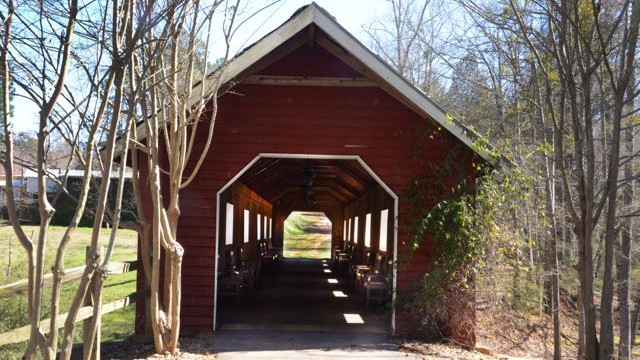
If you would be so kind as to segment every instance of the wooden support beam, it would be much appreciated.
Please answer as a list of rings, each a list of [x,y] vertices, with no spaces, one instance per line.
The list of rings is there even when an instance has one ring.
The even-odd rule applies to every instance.
[[[310,24],[308,28],[308,38],[307,45],[309,49],[313,49],[314,48],[315,40],[315,30],[316,28],[314,24]]]
[[[10,297],[21,295],[25,295],[28,287],[28,279],[23,279],[7,285],[0,286],[0,299]],[[121,274],[130,272],[138,269],[139,265],[139,261],[127,261],[125,262],[111,262],[109,265],[109,274]],[[80,266],[65,270],[66,272],[62,279],[62,283],[66,283],[81,278],[86,266]],[[48,288],[52,286],[53,280],[53,274],[46,274],[43,280],[44,288]]]
[[[325,77],[303,76],[283,76],[261,75],[251,75],[243,80],[243,84],[258,85],[269,85],[292,86],[307,86],[330,87],[376,87],[379,85],[368,78],[361,77],[357,78],[339,77]]]

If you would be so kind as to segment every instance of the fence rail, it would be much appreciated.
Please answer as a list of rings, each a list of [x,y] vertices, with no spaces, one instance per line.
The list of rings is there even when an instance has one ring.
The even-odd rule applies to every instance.
[[[104,315],[125,307],[133,303],[137,300],[147,295],[148,295],[148,289],[135,292],[124,298],[102,305],[100,314]],[[0,346],[21,342],[29,339],[30,335],[30,324],[22,327],[0,334]],[[92,318],[93,313],[93,306],[83,306],[80,309],[76,318],[76,322]],[[56,324],[56,328],[59,329],[63,327],[69,313],[59,314]],[[48,333],[51,319],[45,319],[40,322],[40,328],[43,333]]]
[[[148,295],[150,290],[146,289],[132,293],[123,298],[102,305],[100,312],[101,315],[107,314],[127,306]],[[21,342],[29,339],[30,333],[30,325],[26,325],[0,334],[0,346]],[[0,286],[0,299],[23,295],[25,295],[28,288],[28,279],[23,279],[7,285]],[[139,270],[141,266],[140,261],[125,261],[123,262],[113,262],[109,264],[108,274],[111,275],[123,274]],[[81,278],[85,269],[84,265],[66,270],[62,279],[62,283],[70,282]],[[75,321],[77,322],[89,319],[93,316],[93,305],[84,305],[79,311]],[[40,329],[45,333],[49,332],[51,319],[45,319],[40,321]],[[62,328],[69,314],[65,313],[59,315],[56,324],[56,329]],[[53,281],[53,274],[46,274],[43,280],[45,289],[52,287]]]
[[[15,296],[25,295],[28,288],[28,279],[23,279],[7,285],[0,286],[0,299]],[[116,274],[122,274],[137,270],[140,265],[138,261],[127,261],[123,262],[114,262],[110,263],[108,273],[109,275]],[[66,270],[61,283],[66,283],[81,278],[86,266],[82,266],[76,267]],[[44,288],[48,288],[52,287],[53,281],[53,274],[45,274],[43,281]]]

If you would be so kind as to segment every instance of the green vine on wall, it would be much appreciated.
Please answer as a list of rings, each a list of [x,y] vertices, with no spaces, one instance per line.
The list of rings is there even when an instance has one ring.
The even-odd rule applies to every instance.
[[[406,252],[404,259],[408,259],[423,246],[429,246],[434,268],[423,277],[416,289],[409,294],[402,295],[399,302],[424,324],[438,327],[447,322],[451,309],[468,306],[469,299],[473,299],[474,281],[478,268],[482,267],[486,251],[502,236],[495,217],[514,212],[515,204],[527,196],[530,182],[517,168],[508,166],[508,161],[502,158],[499,150],[493,149],[487,141],[476,133],[473,151],[461,143],[449,149],[444,159],[436,164],[429,162],[423,163],[423,152],[439,144],[446,146],[451,136],[440,127],[434,129],[422,129],[420,135],[420,145],[417,149],[416,158],[426,168],[422,176],[414,180],[403,194],[403,203],[408,213],[400,225],[410,243],[405,245]],[[479,157],[477,153],[487,154],[488,161]],[[467,159],[472,159],[471,170],[466,165]],[[511,251],[501,244],[501,251]]]

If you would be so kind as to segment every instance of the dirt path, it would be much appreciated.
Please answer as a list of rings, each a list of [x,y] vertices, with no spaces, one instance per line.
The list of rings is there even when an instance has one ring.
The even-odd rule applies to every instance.
[[[315,331],[286,331],[237,330],[233,331],[219,331],[214,334],[206,334],[183,338],[180,343],[181,353],[176,357],[153,355],[151,347],[130,346],[125,350],[120,347],[113,357],[103,351],[103,359],[177,359],[200,360],[280,359],[323,360],[331,359],[404,360],[415,360],[419,359],[430,360],[443,359],[476,360],[502,359],[481,354],[442,344],[422,344],[418,346],[399,346],[384,335],[376,333],[321,332]]]
[[[293,212],[285,222],[284,258],[303,258],[318,259],[330,257],[331,237],[331,223],[322,213],[306,212]]]

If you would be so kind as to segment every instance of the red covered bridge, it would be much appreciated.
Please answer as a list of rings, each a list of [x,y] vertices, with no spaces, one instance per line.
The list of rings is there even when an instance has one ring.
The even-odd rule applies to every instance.
[[[410,258],[402,258],[405,240],[397,225],[403,216],[402,195],[412,181],[425,175],[429,165],[438,167],[453,148],[464,148],[456,157],[456,180],[473,179],[473,158],[485,156],[472,150],[471,140],[464,128],[446,119],[445,112],[409,83],[338,24],[332,16],[316,5],[302,7],[286,22],[233,59],[223,81],[234,90],[220,97],[212,145],[196,180],[181,193],[181,214],[178,237],[184,247],[182,327],[185,331],[210,332],[222,327],[286,325],[339,327],[341,323],[363,323],[383,331],[404,332],[415,330],[417,324],[401,309],[383,312],[364,306],[363,294],[347,288],[337,291],[324,289],[335,281],[339,286],[347,270],[328,266],[330,260],[315,263],[319,274],[328,278],[310,285],[291,285],[296,271],[307,264],[272,259],[283,245],[283,221],[294,210],[323,212],[331,221],[332,258],[338,266],[338,256],[348,267],[368,261],[371,267],[375,266],[375,253],[385,260],[377,270],[388,278],[389,300],[405,290],[411,289],[432,267],[428,243]],[[252,294],[248,283],[241,283],[239,300],[224,295],[234,292],[234,278],[226,275],[233,264],[240,270],[243,260],[248,276],[257,276],[259,283]],[[422,135],[442,128],[444,135],[433,141],[425,141]],[[138,304],[138,321],[144,316],[144,305]],[[265,265],[265,257],[275,263]],[[296,279],[309,275],[303,272]],[[243,259],[238,259],[241,248]]]

